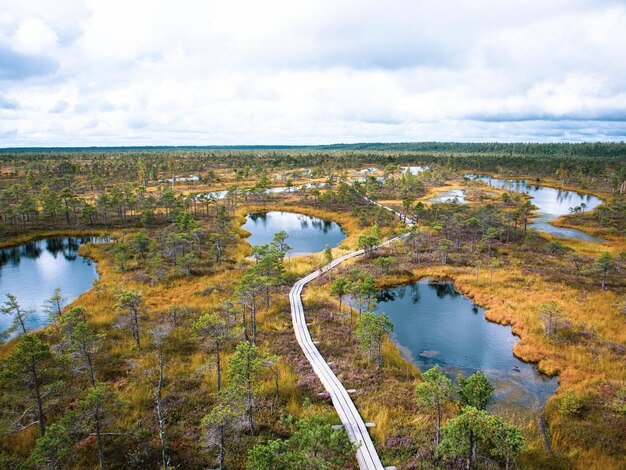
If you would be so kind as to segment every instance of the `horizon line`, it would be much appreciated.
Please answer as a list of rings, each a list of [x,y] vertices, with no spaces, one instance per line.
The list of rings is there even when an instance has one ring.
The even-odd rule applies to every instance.
[[[505,146],[524,145],[535,146],[546,145],[550,146],[567,145],[577,146],[579,145],[600,144],[625,145],[625,141],[597,140],[566,142],[515,141],[511,142],[503,141],[388,141],[344,143],[340,142],[328,144],[234,144],[180,145],[116,145],[38,146],[22,146],[0,147],[0,152],[23,151],[87,151],[110,150],[178,150],[193,149],[204,150],[262,150],[317,149],[347,148],[362,146],[388,146],[400,145],[404,146],[413,145],[419,146],[424,145],[498,145]]]

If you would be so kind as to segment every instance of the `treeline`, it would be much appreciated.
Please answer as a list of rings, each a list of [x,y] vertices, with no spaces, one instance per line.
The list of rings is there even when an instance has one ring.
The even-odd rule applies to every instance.
[[[473,153],[487,154],[491,153],[525,155],[566,156],[578,155],[583,156],[613,156],[626,157],[626,144],[622,142],[545,143],[527,143],[519,142],[513,143],[491,142],[434,142],[427,142],[367,143],[318,145],[306,146],[291,145],[209,146],[189,146],[175,147],[169,146],[137,147],[47,148],[16,148],[0,149],[0,154],[20,154],[36,152],[48,154],[60,153],[68,155],[73,153],[100,152],[131,152],[214,151],[218,150],[239,151],[291,151],[358,150],[414,152]]]
[[[623,183],[626,173],[626,143],[537,144],[471,143],[434,143],[383,144],[356,144],[352,145],[302,148],[250,149],[202,149],[124,150],[120,149],[102,150],[15,151],[7,150],[0,152],[0,160],[5,168],[13,170],[16,176],[34,175],[57,176],[70,174],[115,179],[119,181],[154,179],[165,176],[170,177],[177,174],[218,172],[227,169],[243,174],[261,170],[278,171],[304,167],[318,169],[323,173],[366,165],[407,164],[444,164],[452,167],[482,171],[498,171],[503,168],[525,175],[552,176],[562,167],[573,173],[605,179],[614,173]],[[219,174],[211,174],[211,179],[218,180]]]
[[[622,142],[595,142],[573,143],[515,143],[481,142],[406,142],[404,143],[363,143],[322,146],[313,148],[319,149],[377,151],[419,152],[436,153],[486,154],[531,155],[554,156],[576,156],[597,157],[606,156],[626,158],[626,144]]]
[[[119,288],[115,294],[119,327],[130,332],[134,347],[127,353],[131,367],[126,378],[112,377],[110,367],[106,363],[114,357],[110,338],[92,326],[92,313],[82,307],[66,308],[59,288],[46,304],[52,323],[47,334],[32,333],[24,326],[29,315],[10,294],[2,309],[2,313],[14,313],[14,328],[22,337],[15,347],[0,362],[0,428],[4,436],[22,433],[32,427],[37,429],[36,444],[26,459],[0,451],[0,468],[23,469],[96,467],[101,468],[180,468],[206,468],[208,462],[216,460],[220,469],[226,468],[226,463],[246,461],[239,453],[248,450],[246,469],[268,468],[300,469],[305,461],[323,469],[354,468],[354,448],[345,430],[333,430],[326,417],[314,411],[308,411],[297,421],[285,415],[280,426],[290,431],[290,437],[252,446],[241,441],[254,441],[259,425],[256,418],[260,402],[272,401],[272,407],[280,405],[278,357],[267,354],[246,339],[236,343],[242,332],[228,317],[215,312],[202,313],[176,305],[152,322],[142,292]],[[207,450],[196,449],[197,455],[185,455],[178,442],[189,430],[179,431],[172,417],[180,405],[172,400],[183,392],[175,382],[173,371],[179,347],[213,352],[217,357],[217,396],[204,399],[206,415],[194,425],[201,434]],[[135,381],[138,393],[146,392],[141,402],[155,414],[141,413],[141,421],[125,429],[122,418],[133,407],[128,397],[119,391],[114,379]],[[230,353],[226,372],[227,384],[222,386],[220,371],[220,354]],[[275,375],[276,389],[270,394],[263,393],[261,386],[268,375]],[[130,398],[136,400],[134,389]]]
[[[15,184],[0,192],[0,215],[2,224],[0,232],[9,232],[22,231],[33,227],[42,228],[113,227],[120,224],[124,225],[141,224],[147,226],[172,221],[181,210],[195,210],[197,216],[209,217],[206,210],[197,211],[199,204],[193,197],[185,197],[168,188],[149,193],[142,187],[130,185],[110,188],[98,187],[89,196],[83,185],[62,179],[57,179],[42,187],[26,184]]]
[[[129,183],[118,185],[105,184],[100,178],[93,180],[83,180],[69,176],[44,180],[40,178],[26,178],[25,182],[12,184],[0,191],[0,235],[26,231],[35,228],[102,228],[143,226],[148,227],[171,223],[181,211],[190,212],[196,219],[208,219],[214,217],[222,206],[228,212],[232,212],[239,202],[262,202],[269,199],[268,180],[258,181],[254,188],[244,189],[231,188],[221,200],[212,193],[196,193],[184,194],[167,184],[159,184],[154,191],[139,183]]]

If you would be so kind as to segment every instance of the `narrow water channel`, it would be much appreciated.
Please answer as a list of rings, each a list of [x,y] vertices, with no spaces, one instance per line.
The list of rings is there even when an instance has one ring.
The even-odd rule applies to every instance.
[[[578,192],[553,188],[544,186],[534,185],[525,180],[512,180],[493,178],[489,176],[482,175],[466,174],[467,178],[484,182],[496,188],[529,194],[532,198],[531,203],[538,207],[538,213],[531,228],[545,232],[560,238],[577,239],[595,242],[602,242],[603,240],[576,229],[558,227],[550,223],[561,216],[568,214],[577,207],[582,211],[591,211],[604,201],[592,195]]]

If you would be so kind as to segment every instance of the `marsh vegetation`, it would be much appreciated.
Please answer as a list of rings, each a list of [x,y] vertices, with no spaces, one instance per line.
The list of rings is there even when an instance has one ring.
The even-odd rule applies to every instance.
[[[343,254],[362,248],[365,255],[342,264],[309,284],[302,295],[309,328],[321,352],[353,398],[364,419],[377,425],[369,429],[384,463],[402,468],[619,468],[625,464],[626,420],[626,150],[625,144],[579,145],[425,144],[279,149],[216,149],[7,152],[1,153],[0,198],[4,345],[0,347],[0,468],[304,468],[357,468],[346,430],[330,427],[339,422],[329,398],[295,341],[287,292],[296,280]],[[426,303],[437,324],[416,323],[415,310],[392,307],[402,293],[417,307]],[[473,347],[457,362],[450,341],[455,331]],[[558,213],[548,211],[537,186],[559,192]],[[537,383],[503,391],[503,384],[526,372]],[[486,184],[487,176],[528,181],[525,188]],[[404,238],[381,248],[379,242],[400,235]],[[445,281],[433,287],[423,284],[425,277]],[[445,300],[450,316],[435,310]],[[371,199],[396,210],[397,214],[371,203]],[[34,321],[33,308],[46,321]],[[99,235],[98,243],[81,243]]]

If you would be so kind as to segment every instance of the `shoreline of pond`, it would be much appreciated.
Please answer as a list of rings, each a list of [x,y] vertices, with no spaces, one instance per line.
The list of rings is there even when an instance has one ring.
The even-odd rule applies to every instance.
[[[584,197],[596,199],[600,201],[587,212],[592,214],[595,209],[607,203],[606,195],[601,196],[592,192],[585,192],[577,188],[561,186],[548,182],[533,182],[531,178],[500,176],[494,176],[494,173],[482,172],[463,173],[464,180],[483,183],[497,190],[512,192],[528,197],[529,202],[538,208],[531,213],[529,227],[541,233],[547,234],[553,238],[564,240],[577,240],[602,245],[609,244],[611,240],[600,238],[586,227],[580,227],[565,223],[563,220],[569,213],[550,213],[542,212],[542,207],[532,201],[537,197],[525,188],[532,188],[536,191],[543,189],[569,193],[574,194],[581,199]],[[518,190],[507,187],[508,183],[524,184],[523,190]],[[492,184],[490,180],[494,180],[502,185]],[[563,231],[570,231],[571,235],[564,235]],[[544,230],[540,226],[544,224]],[[485,181],[486,177],[490,181]]]
[[[285,212],[328,221],[337,224],[343,232],[345,236],[335,247],[331,247],[334,256],[352,251],[356,245],[358,236],[362,231],[357,222],[351,215],[339,212],[332,212],[312,207],[301,205],[292,205],[288,203],[272,204],[259,204],[243,205],[238,208],[234,215],[237,219],[237,224],[240,236],[248,245],[251,249],[252,245],[248,239],[252,233],[242,227],[247,221],[246,215],[253,213]],[[316,252],[300,257],[302,258],[318,255],[322,252]]]
[[[28,243],[45,239],[52,238],[68,237],[83,238],[89,237],[110,238],[118,230],[86,229],[51,229],[53,230],[32,231],[15,234],[5,240],[0,240],[0,249],[6,249],[15,248]]]
[[[396,284],[384,284],[381,286],[376,285],[381,290],[397,288],[413,285],[427,279],[432,279],[436,283],[449,283],[454,291],[458,294],[463,296],[468,299],[476,306],[484,310],[484,319],[489,322],[502,326],[506,326],[511,328],[511,335],[515,336],[518,340],[523,340],[522,336],[514,330],[514,324],[493,318],[489,318],[487,314],[489,307],[481,305],[475,301],[471,293],[462,291],[457,288],[457,282],[452,276],[444,275],[446,276],[424,274],[415,279],[406,281]],[[524,363],[536,366],[539,373],[548,378],[558,377],[560,373],[554,371],[550,372],[539,369],[539,361],[530,360],[516,354],[513,347],[511,350],[512,356]]]
[[[110,242],[110,239],[100,231],[96,234],[93,232],[86,234],[83,230],[79,234],[66,231],[60,231],[58,232],[50,232],[43,234],[32,234],[26,241],[14,242],[7,246],[1,246],[0,250],[8,250],[17,249],[31,243],[55,239],[62,239],[66,240],[73,239],[101,238],[103,241],[95,241],[91,240],[79,245],[76,250],[76,255],[90,262],[93,266],[95,274],[95,278],[87,289],[82,291],[65,304],[63,308],[66,309],[75,303],[80,297],[94,289],[93,282],[101,279],[103,274],[100,269],[97,256],[86,246],[90,244],[102,244]],[[29,330],[29,333],[39,332],[49,327],[50,323],[45,321]],[[20,336],[11,336],[4,345],[0,343],[0,348],[12,342]],[[50,296],[54,293],[50,291]]]
[[[607,194],[599,192],[595,190],[587,189],[582,189],[577,187],[558,183],[553,180],[547,180],[541,177],[539,182],[536,181],[537,177],[525,176],[517,176],[501,175],[495,172],[488,172],[463,169],[461,172],[463,176],[461,177],[465,178],[465,175],[470,174],[489,177],[494,179],[509,180],[524,181],[531,185],[536,186],[550,188],[558,190],[575,192],[581,194],[592,196],[602,200],[602,204],[607,202]],[[471,178],[466,178],[471,180]]]

